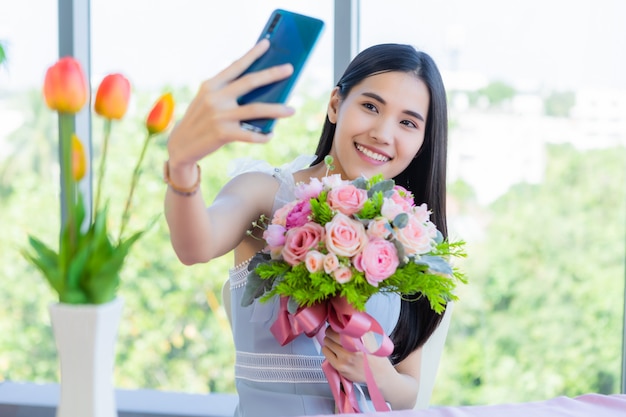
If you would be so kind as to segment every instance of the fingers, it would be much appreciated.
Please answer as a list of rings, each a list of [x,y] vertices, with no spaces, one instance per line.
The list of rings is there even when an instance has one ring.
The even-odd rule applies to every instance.
[[[288,117],[294,114],[295,110],[291,107],[279,104],[261,103],[253,103],[248,105],[238,106],[230,109],[225,113],[225,117],[231,120],[243,120],[266,119],[275,119]]]
[[[249,73],[235,81],[229,84],[224,88],[224,92],[228,92],[228,94],[237,97],[239,97],[257,88],[277,82],[287,78],[293,74],[293,66],[290,64],[283,64],[266,69]]]
[[[212,80],[218,85],[223,85],[239,77],[252,63],[266,52],[270,44],[269,40],[263,39],[254,46],[245,54],[215,76]]]

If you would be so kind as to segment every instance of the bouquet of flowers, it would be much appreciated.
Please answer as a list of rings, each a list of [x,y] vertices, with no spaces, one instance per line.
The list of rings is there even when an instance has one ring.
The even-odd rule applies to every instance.
[[[303,332],[312,338],[327,322],[356,349],[365,349],[359,339],[368,331],[383,332],[379,325],[364,312],[367,300],[377,292],[392,292],[413,298],[417,295],[426,297],[435,312],[442,313],[448,301],[458,299],[453,292],[458,282],[466,282],[464,274],[450,264],[450,257],[464,257],[463,242],[448,242],[430,219],[430,212],[426,204],[415,205],[412,193],[379,174],[369,179],[361,177],[351,181],[342,180],[339,175],[328,175],[296,186],[296,199],[277,210],[272,219],[262,218],[252,225],[262,228],[267,247],[252,259],[242,305],[250,305],[256,298],[266,301],[275,296],[281,297],[281,314],[272,327],[273,335],[284,345]],[[345,412],[355,401],[341,396],[348,391],[349,381],[340,381],[342,389],[332,389],[340,411]],[[376,354],[387,356],[392,351],[384,340]],[[377,390],[373,381],[368,386],[376,407]],[[323,366],[329,381],[337,379],[335,374]],[[327,156],[326,163],[330,168],[333,159]]]

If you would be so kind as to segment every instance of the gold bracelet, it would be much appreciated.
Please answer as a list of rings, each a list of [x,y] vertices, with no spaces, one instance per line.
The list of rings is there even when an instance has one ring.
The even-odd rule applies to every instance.
[[[194,185],[187,188],[179,186],[172,182],[170,177],[169,166],[169,161],[165,161],[164,166],[164,172],[163,177],[164,181],[171,189],[175,193],[182,196],[192,196],[197,193],[200,187],[201,177],[201,169],[199,165],[200,164],[196,164],[197,170],[197,179]]]

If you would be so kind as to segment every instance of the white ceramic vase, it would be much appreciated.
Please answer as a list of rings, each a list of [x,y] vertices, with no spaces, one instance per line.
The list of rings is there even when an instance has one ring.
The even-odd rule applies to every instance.
[[[58,303],[49,305],[49,311],[60,364],[60,372],[61,386],[59,403],[57,408],[56,417],[117,417],[113,371],[115,356],[115,347],[124,300],[118,298],[111,302],[99,305],[77,305]]]

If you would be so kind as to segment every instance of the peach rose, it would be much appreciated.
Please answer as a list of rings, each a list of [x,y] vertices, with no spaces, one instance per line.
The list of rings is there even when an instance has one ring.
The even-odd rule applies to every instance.
[[[367,230],[367,234],[369,238],[387,238],[391,233],[388,220],[384,218],[376,218],[378,219],[373,219],[368,223]]]
[[[361,251],[366,244],[368,240],[363,224],[341,213],[337,213],[330,222],[326,223],[325,228],[326,232],[326,236],[325,240],[327,249],[339,256],[350,257],[354,256]]]
[[[410,216],[407,224],[405,227],[397,229],[395,233],[396,239],[405,247],[405,254],[409,256],[414,255],[418,255],[428,253],[432,248],[432,241],[431,230],[428,225],[421,222],[418,217]]]
[[[324,265],[323,265],[325,257],[321,252],[314,250],[310,250],[312,251],[307,252],[305,258],[305,265],[308,271],[312,273],[321,271],[324,269]]]
[[[339,267],[339,261],[337,257],[334,253],[329,253],[325,255],[323,264],[324,270],[328,275]]]
[[[338,283],[343,284],[347,283],[348,282],[352,279],[352,272],[350,268],[348,267],[344,267],[342,266],[333,271],[332,275]]]

